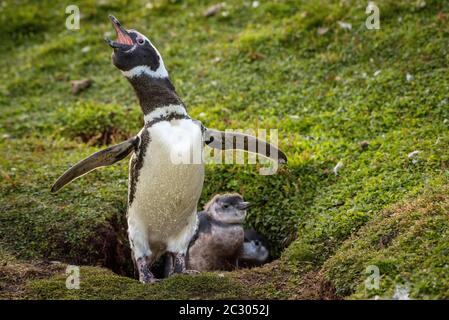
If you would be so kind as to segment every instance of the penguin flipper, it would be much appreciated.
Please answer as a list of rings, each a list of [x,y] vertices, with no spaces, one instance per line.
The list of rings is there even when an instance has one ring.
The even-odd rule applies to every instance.
[[[62,188],[62,187],[81,176],[99,167],[111,165],[123,159],[131,153],[135,149],[139,142],[139,137],[136,136],[121,143],[99,151],[80,161],[70,168],[59,177],[51,188],[51,192],[56,192]]]
[[[287,163],[287,158],[284,152],[271,144],[254,136],[242,133],[232,132],[226,132],[210,129],[205,129],[205,144],[212,148],[222,150],[230,149],[237,150],[243,150],[249,152],[258,154],[278,162],[279,164]]]

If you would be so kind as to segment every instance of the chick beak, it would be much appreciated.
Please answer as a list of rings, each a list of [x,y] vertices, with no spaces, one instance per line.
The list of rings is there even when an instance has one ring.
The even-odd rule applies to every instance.
[[[237,205],[237,209],[242,210],[246,210],[251,207],[251,203],[249,202],[241,202]]]

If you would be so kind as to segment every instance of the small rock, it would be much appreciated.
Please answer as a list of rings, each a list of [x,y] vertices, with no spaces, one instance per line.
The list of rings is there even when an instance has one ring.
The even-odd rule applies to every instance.
[[[218,277],[223,278],[226,276],[222,273],[220,273],[219,272]]]
[[[327,33],[329,30],[329,28],[323,27],[319,27],[317,30],[317,34],[319,35],[323,35]]]
[[[418,161],[417,157],[420,152],[421,151],[415,150],[417,151],[414,151],[408,154],[408,158],[411,159],[413,164],[419,163],[418,162]]]
[[[420,9],[424,8],[425,6],[426,8],[427,3],[426,5],[426,1],[422,0],[418,0],[417,4],[416,2],[416,7]]]
[[[260,3],[259,1],[253,1],[252,4],[252,8],[255,8],[259,7]]]
[[[440,102],[438,105],[439,107],[440,105],[440,107],[448,104],[449,100],[446,98],[441,101]]]
[[[339,161],[335,167],[334,166],[333,171],[334,175],[338,176],[338,173],[341,168],[343,168],[344,164],[342,161]]]
[[[439,12],[437,15],[437,19],[441,21],[446,21],[448,17],[448,15],[447,14],[443,12]]]
[[[206,113],[202,112],[197,116],[200,118],[205,118],[206,117]]]
[[[409,82],[413,80],[414,80],[414,76],[409,73],[407,73],[406,76],[406,80]]]
[[[382,70],[376,70],[373,75],[376,77],[379,75],[380,75],[381,71]]]
[[[81,51],[82,53],[86,53],[90,51],[90,47],[88,46],[86,46],[82,48]]]
[[[218,3],[208,8],[203,14],[203,16],[207,17],[211,17],[215,15],[223,9],[224,5],[224,3]]]
[[[85,90],[91,86],[93,81],[90,79],[83,79],[81,80],[75,80],[71,82],[72,88],[72,92],[73,94],[77,94]]]
[[[416,150],[408,154],[408,158],[411,159],[416,157],[420,152],[419,150]]]
[[[368,149],[369,146],[369,142],[367,141],[363,141],[360,143],[360,147],[363,151],[364,150]]]
[[[337,24],[338,22],[339,27],[345,30],[352,30],[352,24],[342,21],[338,21]]]

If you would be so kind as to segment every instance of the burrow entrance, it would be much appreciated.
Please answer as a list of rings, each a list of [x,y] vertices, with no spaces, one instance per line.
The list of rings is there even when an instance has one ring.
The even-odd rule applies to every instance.
[[[93,251],[97,253],[94,259],[90,258],[91,263],[107,268],[119,275],[137,279],[138,277],[132,258],[127,232],[127,224],[125,215],[114,215],[98,228],[95,237],[90,241]],[[152,272],[159,278],[163,278],[164,274],[165,256],[163,256],[153,265]],[[269,261],[276,260],[281,253],[272,254]],[[269,247],[275,247],[276,244],[267,243]]]

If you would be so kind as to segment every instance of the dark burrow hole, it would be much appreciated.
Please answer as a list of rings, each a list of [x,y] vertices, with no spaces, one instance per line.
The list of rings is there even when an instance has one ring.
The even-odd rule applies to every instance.
[[[111,270],[115,273],[122,276],[138,279],[138,276],[133,263],[127,233],[127,223],[124,215],[117,216],[115,215],[104,224],[100,226],[96,233],[96,236],[90,242],[94,251],[97,255],[93,262],[97,265],[100,265]],[[157,278],[163,278],[164,276],[165,256],[163,256],[152,266],[152,271]],[[279,255],[271,255],[267,262],[271,262],[279,257]],[[271,245],[268,241],[268,246],[271,247]]]

